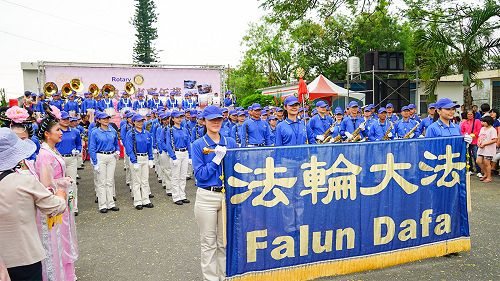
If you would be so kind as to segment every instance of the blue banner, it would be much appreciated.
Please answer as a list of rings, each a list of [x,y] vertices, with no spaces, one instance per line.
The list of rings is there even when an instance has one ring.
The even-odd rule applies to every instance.
[[[384,267],[433,256],[438,256],[470,249],[468,218],[466,200],[466,146],[461,136],[451,138],[404,140],[384,142],[239,149],[229,151],[224,159],[224,177],[226,189],[227,219],[227,277],[242,280],[305,280],[319,277]]]

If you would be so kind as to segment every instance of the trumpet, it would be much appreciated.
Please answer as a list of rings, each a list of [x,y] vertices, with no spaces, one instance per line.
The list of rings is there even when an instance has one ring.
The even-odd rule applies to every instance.
[[[48,82],[44,84],[43,91],[44,95],[49,98],[58,91],[58,89],[57,85],[53,82]]]
[[[106,84],[102,87],[101,91],[104,95],[105,94],[107,93],[109,96],[109,98],[113,98],[113,97],[115,93],[116,88],[111,84]]]
[[[135,86],[130,82],[126,82],[124,91],[129,95],[131,95],[135,94],[136,90]]]
[[[93,97],[96,97],[99,93],[99,87],[94,83],[89,86],[88,91],[89,92],[91,93]]]
[[[73,91],[71,86],[70,83],[67,83],[63,85],[61,89],[61,94],[63,98],[67,98],[72,92]]]
[[[76,78],[70,81],[70,86],[73,91],[77,92],[81,92],[83,88],[83,84],[80,79]]]
[[[206,155],[212,153],[216,152],[214,151],[216,150],[206,147],[205,146],[202,150],[202,153]]]

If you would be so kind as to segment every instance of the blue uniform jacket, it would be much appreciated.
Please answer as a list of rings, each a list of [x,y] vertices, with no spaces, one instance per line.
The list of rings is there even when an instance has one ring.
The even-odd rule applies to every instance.
[[[190,156],[190,147],[191,149],[189,134],[186,129],[182,127],[178,128],[176,126],[172,126],[169,131],[166,135],[167,139],[166,140],[166,144],[167,152],[172,159],[176,161],[177,158],[175,154],[175,149],[181,149],[186,148],[188,151]],[[172,147],[172,136],[173,138],[173,145],[176,147]]]
[[[395,128],[396,137],[401,138],[403,138],[406,133],[407,133],[418,124],[417,121],[416,121],[412,119],[408,119],[406,122],[403,118],[396,123]],[[417,138],[420,134],[420,132],[418,128],[417,128],[414,133],[414,134],[413,138]]]
[[[276,138],[275,142],[275,146],[283,146],[302,145],[307,143],[307,130],[304,122],[298,119],[295,122],[287,118],[282,122],[277,125],[276,129],[275,138]]]
[[[126,138],[126,143],[125,147],[128,157],[129,155],[130,160],[133,164],[137,163],[137,157],[136,153],[148,153],[148,160],[153,160],[152,145],[152,141],[151,134],[147,131],[143,129],[140,133],[137,129],[133,128],[127,133]],[[133,140],[135,136],[135,141]]]
[[[101,128],[96,128],[95,125],[92,131],[89,125],[90,138],[89,136],[89,154],[93,165],[97,164],[97,152],[103,152],[120,151],[119,147],[118,142],[117,132],[109,125],[108,130],[105,131]]]
[[[136,100],[135,102],[134,100],[133,106],[133,110],[137,110],[141,108],[147,108],[147,101],[143,100],[142,101],[140,100]]]
[[[65,155],[71,154],[73,149],[77,149],[80,153],[82,150],[82,145],[80,133],[78,130],[72,128],[68,128],[66,131],[61,128],[62,135],[62,139],[61,142],[57,143],[55,147],[59,152],[60,154]]]
[[[132,102],[130,98],[120,98],[119,103],[118,101],[117,107],[118,111],[122,110],[122,109],[127,107],[132,108]]]
[[[455,124],[452,122],[450,122],[450,126],[445,125],[441,120],[437,120],[437,121],[431,124],[427,129],[425,137],[427,138],[442,137],[456,136],[460,136],[460,129],[459,125]]]
[[[271,145],[270,132],[269,124],[267,122],[260,119],[256,119],[250,118],[245,121],[242,126],[243,126],[242,131],[243,129],[242,147],[246,147],[248,144],[253,145],[257,145],[264,144],[268,146]]]
[[[68,112],[73,111],[75,111],[77,113],[81,112],[78,104],[76,101],[67,101],[64,106],[64,111]]]
[[[371,141],[378,141],[382,140],[385,134],[391,125],[390,121],[386,119],[384,123],[380,123],[379,119],[373,122],[372,123],[368,132],[368,140]],[[393,139],[395,134],[394,125],[391,131],[392,135],[389,139]]]

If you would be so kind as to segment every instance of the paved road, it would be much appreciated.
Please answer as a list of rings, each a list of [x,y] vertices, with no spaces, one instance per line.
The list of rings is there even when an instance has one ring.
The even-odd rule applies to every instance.
[[[119,212],[100,214],[94,201],[93,179],[88,162],[85,170],[79,172],[81,178],[79,188],[79,204],[80,214],[77,218],[77,225],[80,253],[80,257],[77,263],[78,281],[143,280],[201,280],[201,272],[199,262],[199,244],[198,231],[193,212],[194,203],[181,206],[175,205],[156,181],[154,173],[150,174],[151,189],[155,196],[152,200],[155,206],[153,209],[135,210],[128,189],[125,184],[123,168],[121,160],[116,171],[117,204],[120,208]],[[472,251],[453,258],[444,257],[429,259],[384,269],[337,277],[323,278],[319,280],[491,280],[500,280],[500,194],[500,177],[495,177],[496,184],[483,184],[474,178],[472,185],[473,211],[470,218],[472,242]],[[195,202],[195,188],[191,179],[187,187],[188,198]]]

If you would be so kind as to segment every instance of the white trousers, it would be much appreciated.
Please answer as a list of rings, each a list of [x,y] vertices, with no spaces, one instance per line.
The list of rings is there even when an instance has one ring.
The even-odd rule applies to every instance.
[[[149,177],[148,156],[137,156],[137,164],[139,164],[139,168],[135,169],[131,163],[131,169],[130,167],[132,179],[131,185],[132,187],[132,192],[134,200],[134,206],[145,205],[150,203],[149,196],[150,192],[149,181]]]
[[[186,199],[185,189],[186,185],[186,179],[188,164],[188,151],[175,151],[175,154],[178,160],[179,160],[177,165],[173,165],[172,161],[172,198],[174,202]]]
[[[73,206],[73,210],[74,212],[78,212],[78,208],[77,189],[76,181],[78,160],[78,156],[73,156],[69,157],[63,157],[66,167],[66,172],[67,176],[71,177],[73,181],[71,185],[71,190],[73,190],[74,201]]]
[[[105,154],[97,153],[97,159],[99,167],[99,173],[97,173],[98,177],[97,188],[98,206],[99,210],[104,208],[108,209],[116,206],[113,197],[114,176],[116,165],[116,159],[114,154]]]
[[[79,167],[83,166],[83,160],[82,155],[78,155],[77,158],[77,167]]]
[[[153,153],[153,160],[155,167],[154,169],[157,174],[158,174],[159,170],[158,163],[159,165],[159,154],[157,153]]]
[[[124,165],[126,169],[126,183],[129,184],[131,183],[131,169],[132,169],[129,156],[127,155],[125,155],[124,160]]]
[[[222,203],[224,199],[224,194],[198,188],[196,195],[196,200],[194,208],[194,213],[200,232],[201,254],[201,267],[203,276],[203,280],[210,281],[215,281],[224,280],[226,264],[226,249],[223,243],[223,212]]]
[[[162,166],[162,159],[161,161],[162,156],[160,155],[163,153],[157,153],[159,154],[155,154],[155,159],[154,157],[155,163],[155,170],[157,174],[158,178],[158,180],[162,180],[163,182],[163,170],[161,166]]]
[[[172,162],[171,164],[171,159],[166,152],[162,152],[159,157],[162,177],[160,178],[162,181],[162,186],[166,188],[166,193],[171,193],[172,191],[171,178],[171,168]]]

